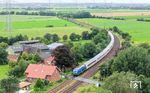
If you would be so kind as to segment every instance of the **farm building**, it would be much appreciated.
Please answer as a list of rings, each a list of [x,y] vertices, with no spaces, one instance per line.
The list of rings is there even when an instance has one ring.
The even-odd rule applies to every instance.
[[[43,52],[49,52],[49,49],[45,44],[41,43],[37,43],[33,44],[29,44],[25,45],[27,44],[23,45],[19,45],[21,44],[17,45],[9,46],[7,50],[9,54],[19,54],[24,51],[31,52],[29,53]]]
[[[40,42],[38,40],[34,40],[32,41],[21,41],[16,44],[13,45],[8,47],[7,50],[9,55],[19,55],[23,52],[31,53],[36,54],[34,53],[40,54],[38,55],[42,58],[40,59],[44,59],[50,56],[51,54],[50,55],[50,51],[48,47],[48,46],[42,43],[38,43]]]
[[[65,45],[61,43],[53,43],[49,45],[47,45],[50,50],[52,51],[56,49],[57,47]]]
[[[19,41],[18,44],[33,44],[41,42],[38,40],[32,40],[30,41]]]
[[[47,80],[51,82],[60,80],[61,79],[60,70],[55,66],[46,65],[40,64],[30,64],[27,68],[25,72],[27,81],[32,82],[36,80],[37,79]]]
[[[31,86],[31,83],[27,82],[20,82],[19,84],[19,88],[22,90],[29,90]]]

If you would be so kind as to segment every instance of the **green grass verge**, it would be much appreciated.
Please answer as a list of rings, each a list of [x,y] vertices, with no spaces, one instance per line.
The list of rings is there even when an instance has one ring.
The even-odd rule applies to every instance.
[[[62,80],[55,82],[51,83],[47,86],[44,87],[44,89],[40,89],[39,91],[34,91],[33,86],[32,87],[33,91],[30,92],[33,93],[45,93],[50,90],[54,88],[59,85],[67,79],[62,79]]]
[[[89,84],[86,84],[80,87],[74,92],[72,93],[113,93],[111,91],[104,89],[100,87],[97,87],[93,85]]]

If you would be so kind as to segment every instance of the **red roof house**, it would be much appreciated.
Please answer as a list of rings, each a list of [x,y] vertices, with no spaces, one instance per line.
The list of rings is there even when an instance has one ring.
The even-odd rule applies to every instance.
[[[61,79],[61,77],[60,72],[56,66],[47,65],[39,64],[30,64],[27,68],[25,72],[27,80],[27,81],[32,82],[37,79],[39,79],[51,81],[57,81]]]
[[[55,59],[54,61],[55,57],[53,56],[49,56],[48,58],[44,59],[44,62],[43,63],[47,65],[53,65],[54,67],[55,63]]]

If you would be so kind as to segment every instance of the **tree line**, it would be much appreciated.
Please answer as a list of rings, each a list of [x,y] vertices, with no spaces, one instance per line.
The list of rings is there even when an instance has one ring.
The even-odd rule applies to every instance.
[[[58,13],[51,11],[45,11],[35,12],[21,11],[11,11],[10,14],[13,15],[33,15],[46,16],[57,16],[61,17],[59,16],[63,17],[74,18],[90,18],[93,16],[89,13],[91,12],[80,11],[82,12],[70,13],[66,13],[58,12]],[[0,15],[5,15],[9,13],[6,11],[2,11],[1,10]]]
[[[10,11],[10,14],[13,15],[33,15],[46,16],[56,16],[57,15],[56,12],[50,11],[45,11],[35,12],[21,11]],[[0,15],[7,15],[9,13],[6,11],[2,11],[1,13],[0,11]]]
[[[137,21],[149,22],[150,22],[150,19],[138,18]]]
[[[125,18],[117,17],[109,17],[101,16],[97,16],[93,15],[92,18],[97,18],[102,19],[106,19],[119,20],[127,20]]]

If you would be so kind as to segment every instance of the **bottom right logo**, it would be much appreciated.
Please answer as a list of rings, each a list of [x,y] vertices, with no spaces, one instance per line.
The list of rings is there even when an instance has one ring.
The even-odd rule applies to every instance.
[[[141,87],[141,81],[130,81],[130,88],[139,89],[141,89],[142,85]]]

